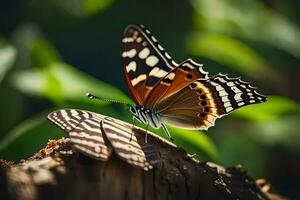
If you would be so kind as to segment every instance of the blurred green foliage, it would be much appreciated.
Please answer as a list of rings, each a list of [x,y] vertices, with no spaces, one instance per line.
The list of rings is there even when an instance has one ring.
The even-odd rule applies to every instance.
[[[246,0],[242,1],[236,0],[192,0],[192,4],[195,10],[196,14],[195,20],[197,25],[200,29],[227,34],[230,36],[237,36],[246,39],[259,41],[283,50],[299,58],[300,54],[300,48],[299,43],[300,31],[299,27],[278,13],[273,12],[259,0]]]
[[[255,78],[264,78],[259,76],[265,73],[274,73],[270,67],[268,62],[251,48],[247,45],[239,41],[221,34],[208,32],[210,33],[195,33],[190,35],[187,42],[187,49],[193,54],[197,56],[205,57],[215,61],[227,67],[230,67],[239,72]]]
[[[269,121],[278,119],[283,117],[287,115],[294,114],[296,115],[300,113],[300,105],[296,102],[288,98],[279,96],[268,96],[268,101],[263,104],[259,104],[254,106],[249,106],[238,109],[236,112],[233,112],[233,116],[259,122],[260,121]]]
[[[9,69],[13,66],[16,56],[16,50],[14,46],[7,44],[3,41],[2,42],[0,37],[0,83]]]
[[[100,12],[109,6],[113,3],[113,0],[67,0],[69,1],[53,0],[54,4],[73,17],[81,18],[83,17],[87,17],[96,14]]]
[[[21,91],[31,95],[48,98],[52,101],[57,103],[70,100],[71,101],[83,101],[81,102],[91,101],[84,96],[86,92],[92,89],[94,94],[106,99],[113,99],[117,96],[119,101],[130,101],[121,91],[114,87],[101,81],[95,79],[81,72],[66,64],[59,62],[54,62],[43,68],[37,68],[19,71],[16,72],[12,77],[12,85]],[[107,102],[97,102],[100,104],[107,104]]]
[[[20,1],[11,6],[17,10],[14,16],[20,16],[14,21],[4,21],[7,17],[4,7],[0,9],[0,36],[0,111],[0,157],[16,161],[31,156],[50,139],[68,136],[46,120],[47,114],[56,109],[65,108],[85,109],[115,117],[132,123],[132,117],[125,107],[100,101],[90,100],[84,96],[87,91],[103,98],[133,103],[128,94],[122,72],[120,53],[122,48],[121,37],[123,30],[128,23],[144,23],[170,52],[175,55],[174,60],[191,56],[197,61],[204,64],[204,69],[211,74],[228,73],[229,77],[242,76],[242,80],[251,80],[261,93],[268,96],[267,102],[241,108],[225,117],[216,121],[216,125],[207,131],[187,131],[170,127],[176,145],[194,155],[197,159],[214,161],[226,166],[242,164],[254,178],[265,177],[271,180],[280,192],[295,199],[300,198],[295,187],[300,176],[299,170],[291,170],[300,168],[300,132],[298,126],[300,122],[299,64],[300,50],[299,5],[295,5],[296,0],[281,1],[237,0],[205,0],[175,1],[167,4],[157,0],[148,2],[101,0],[74,0],[68,1],[48,0],[42,3],[38,1]],[[162,130],[149,129],[164,138]]]

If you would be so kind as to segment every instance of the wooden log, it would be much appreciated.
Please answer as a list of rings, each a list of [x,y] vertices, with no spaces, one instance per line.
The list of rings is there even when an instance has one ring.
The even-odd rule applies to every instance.
[[[28,200],[49,199],[91,200],[108,199],[113,200],[132,199],[137,200],[142,199],[146,200],[181,199],[250,199],[281,200],[286,198],[270,192],[270,185],[261,180],[256,181],[251,178],[238,166],[227,168],[208,162],[201,162],[194,159],[183,150],[164,142],[156,137],[149,135],[149,140],[158,150],[160,157],[160,161],[152,170],[146,171],[135,168],[123,161],[113,154],[111,158],[106,162],[98,161],[91,159],[77,152],[72,146],[69,139],[52,140],[48,142],[48,145],[31,158],[16,164],[6,161],[0,161],[0,199]]]

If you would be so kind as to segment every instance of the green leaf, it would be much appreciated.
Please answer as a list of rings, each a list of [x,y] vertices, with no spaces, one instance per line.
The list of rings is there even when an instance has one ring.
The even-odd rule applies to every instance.
[[[175,141],[174,142],[177,146],[181,147],[191,154],[195,154],[195,158],[196,158],[202,161],[206,160],[215,161],[219,161],[219,154],[215,145],[209,137],[203,132],[199,131],[185,130],[177,128],[172,127],[168,127],[173,136]]]
[[[253,40],[262,42],[285,51],[298,58],[300,58],[300,47],[299,43],[300,33],[300,28],[295,24],[290,22],[278,13],[274,12],[263,5],[261,1],[253,0],[246,0],[242,1],[236,0],[229,1],[225,0],[193,0],[192,4],[197,14],[195,21],[200,29],[205,30],[233,35]]]
[[[49,65],[54,62],[60,61],[61,59],[59,54],[57,51],[47,40],[43,39],[37,39],[32,42],[31,51],[30,50],[31,55],[31,58],[32,66],[36,67],[44,67]]]
[[[7,45],[1,45],[0,48],[0,84],[2,80],[7,72],[13,65],[15,61],[17,52],[15,48],[11,45],[5,44]]]
[[[192,34],[188,37],[187,44],[187,48],[189,52],[197,56],[208,58],[225,66],[232,68],[237,71],[241,73],[246,74],[255,78],[262,79],[265,77],[265,73],[272,74],[274,75],[275,73],[269,66],[268,62],[251,48],[247,45],[233,38],[228,37],[224,35],[210,32],[206,32],[201,34],[197,33]]]
[[[277,119],[287,114],[300,113],[300,105],[296,102],[288,98],[279,96],[269,96],[267,101],[266,102],[249,106],[243,107],[233,112],[232,115],[233,116],[249,120],[256,121],[268,121],[272,120]]]
[[[42,88],[45,83],[44,84],[45,80],[44,75],[41,69],[31,69],[29,70],[19,70],[13,73],[13,75],[9,78],[11,78],[10,83],[17,89],[24,93],[35,96],[42,96]]]
[[[219,154],[216,147],[214,143],[205,133],[201,131],[191,130],[186,130],[178,128],[168,126],[168,128],[171,134],[174,139],[173,143],[177,146],[184,149],[185,150],[199,160],[204,161],[208,160],[211,161],[215,161],[215,162],[219,161]],[[167,140],[169,140],[165,134],[162,129],[154,129],[150,127],[149,126],[149,130],[150,130],[154,133],[166,139]],[[140,126],[144,128],[146,127],[142,126]],[[135,124],[138,125],[140,124]]]
[[[74,68],[68,65],[63,63],[57,62],[58,63],[53,63],[45,69],[33,69],[21,71],[16,72],[12,78],[12,84],[18,89],[26,94],[48,98],[54,102],[61,103],[59,102],[71,100],[74,101],[90,102],[94,102],[98,104],[107,104],[107,102],[101,101],[96,102],[85,97],[86,92],[90,92],[100,97],[107,99],[112,99],[124,102],[131,102],[132,100],[128,98],[125,94],[118,89],[108,84],[101,81],[97,80],[90,76],[81,72]]]

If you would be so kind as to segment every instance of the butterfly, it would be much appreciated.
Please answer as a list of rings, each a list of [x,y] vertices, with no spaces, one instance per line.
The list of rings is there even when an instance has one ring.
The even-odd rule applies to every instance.
[[[184,129],[201,130],[206,130],[215,124],[215,120],[241,107],[266,101],[266,97],[260,94],[247,82],[242,81],[240,78],[229,78],[228,76],[221,74],[209,77],[207,72],[202,69],[203,65],[197,63],[191,59],[187,59],[178,65],[159,43],[155,37],[143,26],[130,25],[125,29],[122,41],[124,45],[124,49],[122,53],[123,63],[123,69],[128,87],[132,97],[136,105],[131,105],[129,109],[133,115],[138,121],[156,128],[162,128],[168,137],[172,139],[166,125],[177,127]]]
[[[132,125],[120,120],[93,112],[75,109],[63,109],[52,112],[48,115],[48,119],[55,124],[61,129],[68,133],[70,137],[70,140],[74,147],[80,152],[96,160],[107,161],[113,152],[121,159],[133,166],[147,171],[153,167],[159,160],[158,152],[154,146],[145,142],[144,138],[146,134],[144,130],[136,127],[132,127]]]

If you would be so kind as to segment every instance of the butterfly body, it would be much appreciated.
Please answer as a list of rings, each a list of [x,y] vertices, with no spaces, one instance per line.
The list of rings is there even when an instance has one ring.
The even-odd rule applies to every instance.
[[[154,111],[145,107],[146,106],[132,106],[131,104],[129,109],[130,111],[137,120],[147,125],[153,126],[152,127],[157,129],[161,127],[161,122],[160,115]]]
[[[170,125],[184,129],[205,130],[214,125],[216,119],[225,115],[240,107],[266,101],[266,97],[256,92],[255,88],[238,78],[230,78],[225,75],[221,74],[209,77],[207,72],[202,69],[203,65],[199,64],[192,60],[188,59],[178,65],[159,43],[155,37],[143,26],[130,25],[125,29],[122,41],[124,45],[124,49],[122,53],[123,61],[123,69],[128,87],[136,106],[130,106],[130,110],[136,119],[155,128],[162,128],[170,138],[170,133],[165,125]]]
[[[169,131],[167,128],[167,126],[162,122],[160,114],[152,110],[147,108],[144,106],[136,106],[130,105],[129,111],[133,114],[134,118],[143,123],[157,129],[162,128],[169,139],[173,140]]]

